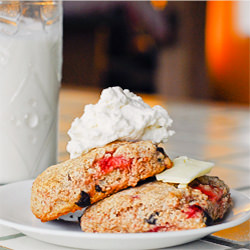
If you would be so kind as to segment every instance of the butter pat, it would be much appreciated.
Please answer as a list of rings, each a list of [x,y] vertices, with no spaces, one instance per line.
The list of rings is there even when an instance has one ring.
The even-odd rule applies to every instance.
[[[159,181],[167,182],[172,183],[179,183],[182,185],[178,185],[181,187],[186,185],[196,178],[204,175],[210,172],[212,168],[214,165],[214,163],[196,160],[195,159],[191,159],[185,156],[181,156],[173,160],[173,167],[161,173],[156,175],[156,179]]]

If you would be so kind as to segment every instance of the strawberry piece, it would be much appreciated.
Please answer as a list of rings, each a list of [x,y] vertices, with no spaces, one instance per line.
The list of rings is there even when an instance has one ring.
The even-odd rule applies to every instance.
[[[130,168],[132,163],[132,159],[127,159],[121,156],[116,157],[110,156],[111,157],[106,157],[98,161],[99,167],[100,165],[101,171],[104,175],[105,174],[112,172],[113,170],[118,168],[122,170],[124,169],[128,169]]]
[[[193,188],[200,190],[203,194],[204,194],[208,196],[208,199],[212,201],[212,202],[216,202],[220,200],[221,197],[223,192],[222,191],[221,189],[208,185],[203,185],[201,184]]]
[[[165,225],[160,226],[156,226],[149,230],[148,232],[157,232],[162,231],[160,232],[172,231],[177,228],[174,226],[172,226],[168,224]]]
[[[193,218],[199,216],[197,215],[203,211],[199,206],[193,205],[191,206],[189,206],[188,210],[184,212],[187,214],[187,218]]]

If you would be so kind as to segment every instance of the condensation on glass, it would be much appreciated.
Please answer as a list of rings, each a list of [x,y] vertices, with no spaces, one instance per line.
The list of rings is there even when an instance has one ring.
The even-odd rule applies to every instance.
[[[59,1],[0,1],[0,183],[7,183],[35,177],[49,166],[56,163],[57,157],[57,131],[58,109],[58,97],[61,81],[62,53],[62,3]]]

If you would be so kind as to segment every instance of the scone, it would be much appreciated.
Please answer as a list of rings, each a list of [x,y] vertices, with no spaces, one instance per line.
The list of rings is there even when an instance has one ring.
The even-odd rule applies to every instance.
[[[141,186],[121,191],[87,208],[81,219],[81,227],[84,232],[117,233],[159,232],[201,228],[212,221],[222,218],[231,205],[231,200],[228,187],[220,180],[216,177],[203,176],[198,178],[185,188],[178,188],[177,185],[160,182],[157,181],[145,184]]]
[[[148,141],[140,141],[138,142],[115,142],[99,148],[95,148],[86,154],[74,159],[69,160],[63,163],[56,165],[50,167],[37,177],[32,186],[31,207],[33,214],[43,222],[56,219],[62,215],[79,210],[125,188],[136,185],[139,181],[161,172],[167,168],[171,167],[172,163],[161,146]]]

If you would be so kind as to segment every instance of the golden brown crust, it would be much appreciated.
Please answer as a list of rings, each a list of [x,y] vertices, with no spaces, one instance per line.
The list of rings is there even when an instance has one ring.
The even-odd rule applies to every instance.
[[[135,186],[140,180],[145,179],[163,171],[167,168],[171,167],[172,163],[166,154],[162,154],[162,150],[156,145],[148,141],[141,141],[137,142],[115,142],[102,147],[91,150],[90,152],[77,158],[69,160],[63,163],[49,167],[35,180],[32,187],[31,204],[31,209],[35,216],[43,222],[56,219],[62,215],[78,210],[85,206],[92,204],[116,192],[131,186]]]

